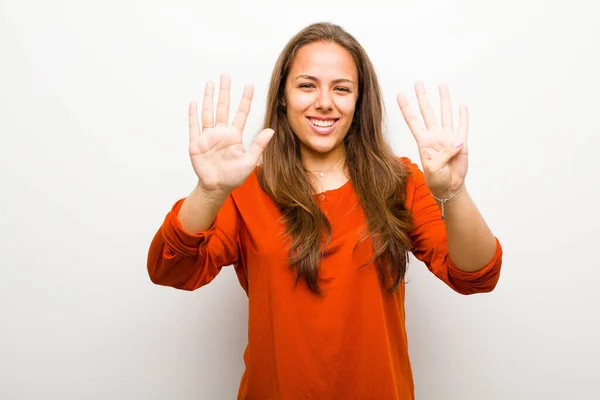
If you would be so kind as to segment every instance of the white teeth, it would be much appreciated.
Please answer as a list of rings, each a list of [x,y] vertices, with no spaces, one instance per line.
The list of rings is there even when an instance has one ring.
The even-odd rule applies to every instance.
[[[314,119],[309,119],[310,123],[316,126],[323,127],[328,127],[332,126],[335,122],[335,120],[329,120],[325,121]]]

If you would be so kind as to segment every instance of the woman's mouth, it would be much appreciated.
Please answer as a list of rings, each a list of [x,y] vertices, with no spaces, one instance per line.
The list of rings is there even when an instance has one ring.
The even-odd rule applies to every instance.
[[[328,134],[332,132],[338,120],[339,119],[320,119],[307,117],[309,124],[314,131],[319,134],[324,135]]]

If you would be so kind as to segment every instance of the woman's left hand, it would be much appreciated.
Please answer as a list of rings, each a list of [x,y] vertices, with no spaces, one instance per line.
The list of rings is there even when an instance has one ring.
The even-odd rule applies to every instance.
[[[410,107],[406,96],[402,93],[398,93],[397,100],[405,120],[417,143],[426,183],[433,196],[440,198],[446,198],[455,194],[463,186],[468,168],[468,147],[467,143],[468,129],[468,111],[466,105],[461,105],[459,111],[459,121],[456,132],[454,128],[453,117],[448,87],[444,85],[439,85],[439,91],[441,103],[441,127],[437,123],[433,109],[428,100],[423,82],[419,81],[415,83],[415,90],[422,116],[425,123],[425,129],[419,122],[417,116]]]

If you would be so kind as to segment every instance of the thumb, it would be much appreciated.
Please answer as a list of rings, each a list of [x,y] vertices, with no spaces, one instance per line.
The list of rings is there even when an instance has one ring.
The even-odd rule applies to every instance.
[[[459,140],[446,147],[439,153],[438,163],[440,164],[437,167],[441,169],[449,163],[452,158],[459,154],[465,144]]]
[[[260,132],[255,138],[252,144],[247,153],[250,158],[251,158],[253,165],[257,165],[258,161],[264,150],[270,141],[274,134],[274,130],[267,128]]]

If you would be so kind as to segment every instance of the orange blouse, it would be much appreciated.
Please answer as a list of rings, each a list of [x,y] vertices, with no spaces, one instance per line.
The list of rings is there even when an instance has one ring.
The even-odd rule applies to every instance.
[[[220,210],[213,224],[207,231],[196,234],[186,233],[176,218],[183,199],[177,201],[155,236],[149,249],[148,272],[153,283],[185,290],[195,290],[209,283],[224,266],[233,265],[239,280],[249,299],[248,343],[244,356],[246,368],[239,389],[238,399],[265,400],[352,399],[405,400],[414,398],[414,388],[405,327],[404,282],[394,294],[387,293],[380,283],[375,263],[359,269],[372,255],[371,241],[365,239],[355,248],[366,222],[359,199],[350,182],[337,189],[326,191],[314,197],[332,225],[331,251],[322,261],[319,272],[319,284],[325,295],[320,296],[309,291],[303,281],[295,286],[295,274],[288,264],[289,242],[283,237],[284,227],[279,220],[281,215],[273,201],[261,188],[255,170],[241,186],[233,191]],[[408,178],[406,206],[413,212],[415,229],[410,235],[415,247],[413,255],[425,263],[429,270],[459,294],[490,292],[498,282],[502,261],[502,249],[496,237],[497,250],[489,264],[477,272],[463,272],[449,258],[446,233],[440,210],[427,187],[422,171],[406,157],[401,159],[411,166],[412,175]]]

